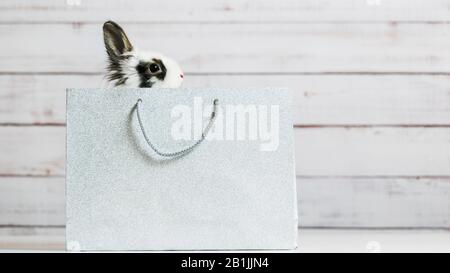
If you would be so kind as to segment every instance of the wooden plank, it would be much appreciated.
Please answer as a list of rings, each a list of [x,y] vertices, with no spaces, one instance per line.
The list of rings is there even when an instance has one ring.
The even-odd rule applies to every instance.
[[[295,141],[296,171],[297,175],[316,176],[428,176],[450,175],[450,128],[334,128],[298,129],[294,131]]]
[[[365,75],[249,75],[244,77],[237,75],[187,75],[184,87],[247,87],[284,86],[289,87],[293,92],[294,125],[328,125],[332,124],[347,125],[425,125],[429,124],[438,125],[450,125],[450,76],[442,76]],[[96,75],[0,75],[0,123],[51,124],[65,124],[65,87],[101,87],[102,76]]]
[[[324,128],[303,128],[294,130],[295,139],[296,175],[311,176],[450,176],[450,128],[388,128],[384,127],[376,128],[352,128],[326,127]],[[0,175],[64,175],[65,147],[65,127],[17,127],[0,127]]]
[[[450,178],[433,179],[421,178],[390,178],[386,179],[372,178],[322,178],[318,179],[304,178],[298,178],[297,182],[298,188],[299,212],[300,226],[307,227],[414,227],[450,227]]]
[[[0,127],[0,175],[63,175],[65,167],[65,127],[19,127],[13,126],[11,127]]]
[[[65,187],[64,178],[60,177],[0,177],[0,225],[22,225],[53,226],[64,225],[65,221]]]
[[[191,1],[175,0],[169,1],[147,0],[130,1],[122,0],[111,1],[103,0],[94,1],[74,0],[62,1],[46,0],[37,2],[30,0],[2,0],[0,7],[0,22],[55,22],[78,21],[83,22],[90,21],[101,22],[111,18],[120,21],[147,22],[171,22],[175,21],[186,22],[264,22],[268,21],[279,22],[287,21],[292,22],[353,21],[445,21],[450,19],[449,0],[398,0],[392,1],[370,0],[366,1],[354,0],[337,1],[325,0],[309,0],[305,1],[287,0],[281,2],[273,0],[252,1],[248,0],[203,0]]]
[[[66,94],[65,89],[69,87],[101,87],[102,76],[94,75],[0,75],[0,123],[7,124],[18,124],[22,123],[29,124],[64,124],[66,112]]]
[[[65,249],[65,227],[4,227],[0,229],[0,251],[10,250],[13,251],[23,250],[28,251],[59,251]]]
[[[124,28],[129,32],[130,40],[136,41],[138,48],[159,50],[179,61],[185,72],[192,73],[282,73],[371,72],[394,73],[400,72],[415,73],[450,73],[450,38],[450,30],[446,24],[327,24],[125,24]],[[0,73],[19,72],[102,72],[106,65],[100,24],[1,24],[0,35],[9,38],[0,43]],[[55,42],[55,37],[62,42]]]
[[[300,226],[307,227],[450,227],[450,178],[433,179],[425,178],[335,178],[312,178],[298,177],[297,182]],[[64,199],[64,177],[45,177],[41,178],[31,177],[1,177],[0,182],[0,225],[61,226],[65,225]]]

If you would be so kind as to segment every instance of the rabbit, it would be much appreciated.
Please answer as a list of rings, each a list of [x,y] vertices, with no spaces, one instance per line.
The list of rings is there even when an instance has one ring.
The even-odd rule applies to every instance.
[[[176,61],[157,52],[143,51],[139,51],[133,46],[122,28],[116,23],[112,21],[106,21],[103,26],[104,43],[108,57],[109,64],[107,68],[106,81],[106,87],[148,88],[154,87],[169,88],[176,88],[180,87],[184,79],[184,75],[180,67]]]

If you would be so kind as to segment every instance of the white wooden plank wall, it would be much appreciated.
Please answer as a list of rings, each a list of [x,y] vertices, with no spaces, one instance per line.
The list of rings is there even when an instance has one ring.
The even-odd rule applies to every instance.
[[[0,5],[0,158],[0,233],[4,236],[15,233],[17,228],[31,230],[40,236],[61,235],[64,225],[65,87],[100,87],[105,60],[100,25],[110,18],[122,24],[138,47],[159,50],[178,59],[186,73],[185,86],[288,86],[294,91],[294,112],[300,225],[305,227],[450,228],[450,0],[345,0],[341,1],[323,0],[288,1],[265,0],[129,1],[41,0],[1,0]],[[46,244],[51,247],[53,243],[50,238]]]

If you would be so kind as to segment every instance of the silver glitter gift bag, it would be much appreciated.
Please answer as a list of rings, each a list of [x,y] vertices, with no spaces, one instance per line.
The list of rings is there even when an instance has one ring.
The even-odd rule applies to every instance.
[[[67,97],[66,236],[68,250],[210,250],[233,249],[292,249],[296,247],[297,231],[297,210],[294,162],[293,129],[290,108],[290,94],[288,90],[277,88],[247,89],[151,89],[67,89]]]

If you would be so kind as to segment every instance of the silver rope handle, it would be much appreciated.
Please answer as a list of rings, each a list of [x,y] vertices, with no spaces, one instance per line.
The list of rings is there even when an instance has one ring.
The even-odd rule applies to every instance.
[[[139,124],[140,128],[145,139],[150,148],[160,156],[165,157],[176,157],[189,152],[202,143],[205,139],[209,131],[213,124],[217,114],[218,99],[215,99],[213,103],[213,111],[211,114],[210,119],[202,134],[200,139],[190,146],[186,148],[176,152],[162,152],[155,147],[148,137],[144,128],[140,113],[140,106],[142,99],[138,98],[136,105],[136,111]]]

